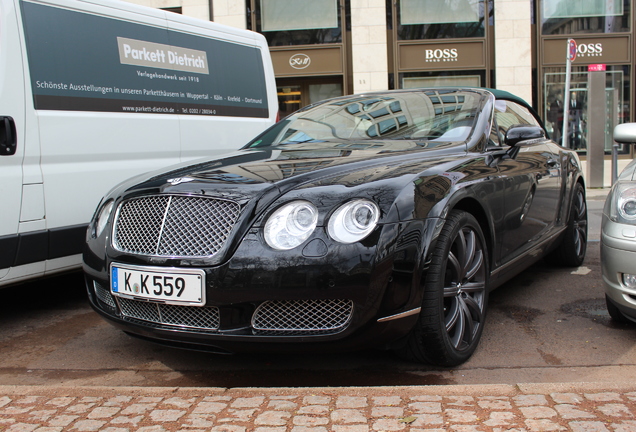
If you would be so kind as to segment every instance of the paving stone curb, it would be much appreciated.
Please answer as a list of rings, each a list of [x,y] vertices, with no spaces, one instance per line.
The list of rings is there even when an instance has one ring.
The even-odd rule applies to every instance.
[[[636,383],[562,383],[548,384],[388,387],[260,388],[90,387],[58,386],[0,386],[0,432],[58,432],[62,431],[153,432],[173,431],[250,432],[288,432],[455,431],[510,431],[636,432]]]

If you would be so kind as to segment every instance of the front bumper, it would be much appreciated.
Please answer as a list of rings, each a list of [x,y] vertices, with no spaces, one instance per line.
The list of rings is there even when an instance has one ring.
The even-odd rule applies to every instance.
[[[229,261],[221,265],[203,268],[206,276],[206,303],[204,307],[171,305],[115,296],[110,291],[109,268],[112,262],[132,265],[159,266],[153,259],[121,254],[110,249],[106,260],[89,244],[84,257],[87,288],[92,307],[111,323],[128,333],[168,345],[219,352],[350,349],[393,346],[415,326],[422,300],[419,285],[424,254],[421,246],[427,243],[421,234],[427,232],[427,225],[435,226],[435,220],[382,226],[376,233],[360,243],[328,247],[324,255],[313,254],[301,247],[296,254],[274,252],[264,246],[257,229],[250,231]],[[164,261],[161,266],[188,267],[187,259],[176,262]],[[419,232],[416,242],[412,241],[414,231]]]
[[[622,274],[636,274],[636,228],[630,225],[615,223],[610,221],[604,216],[601,234],[601,258],[602,276],[606,294],[619,310],[629,319],[636,321],[636,290],[625,286],[622,280]]]

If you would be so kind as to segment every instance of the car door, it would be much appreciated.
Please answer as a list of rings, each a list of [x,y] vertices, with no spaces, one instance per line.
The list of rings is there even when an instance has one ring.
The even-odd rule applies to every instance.
[[[504,187],[504,227],[500,250],[502,263],[512,260],[540,243],[554,230],[558,211],[561,181],[561,169],[558,155],[552,152],[547,140],[532,140],[518,144],[518,152],[516,157],[502,160],[499,167]],[[539,123],[526,108],[513,102],[499,100],[496,105],[495,117],[499,138],[502,142],[508,129],[514,124],[540,125]]]
[[[18,33],[17,18],[13,1],[2,0],[0,4],[0,67],[2,72],[0,76],[0,194],[2,201],[0,215],[0,282],[8,272],[13,262],[17,248],[17,235],[21,208],[23,177],[23,162],[25,151],[23,143],[25,111],[24,79],[23,75],[21,49]]]

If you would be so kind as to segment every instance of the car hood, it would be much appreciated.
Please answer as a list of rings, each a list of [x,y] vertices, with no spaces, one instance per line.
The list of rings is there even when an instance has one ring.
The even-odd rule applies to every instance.
[[[239,204],[241,210],[226,246],[215,256],[203,260],[198,264],[215,265],[228,259],[250,229],[262,225],[267,210],[281,200],[309,199],[320,208],[335,205],[349,199],[366,197],[375,201],[383,214],[381,223],[398,222],[401,218],[395,204],[403,190],[413,190],[420,175],[431,175],[461,163],[466,154],[466,143],[446,143],[431,148],[412,142],[403,141],[391,143],[362,143],[355,149],[351,143],[325,143],[296,145],[292,148],[284,146],[242,150],[219,159],[186,164],[132,179],[112,191],[110,196],[120,200],[156,194],[209,196],[218,199],[230,200]],[[170,265],[185,265],[185,262],[174,262]],[[320,212],[320,218],[326,217],[326,211]],[[152,258],[162,262],[168,258]]]
[[[626,181],[632,181],[636,180],[636,159],[634,159],[626,166],[620,174],[619,180]]]
[[[326,179],[337,177],[341,180],[343,171],[353,176],[357,173],[363,177],[370,171],[374,171],[373,180],[379,180],[386,176],[396,177],[395,171],[385,170],[384,174],[378,172],[378,167],[403,166],[407,160],[413,173],[421,172],[426,166],[450,154],[465,153],[465,143],[443,143],[434,145],[409,141],[367,141],[359,143],[341,142],[328,142],[299,144],[292,146],[267,147],[241,150],[218,159],[192,162],[135,178],[125,184],[121,191],[124,195],[141,193],[194,194],[208,195],[240,201],[251,200],[269,194],[278,196],[301,185],[319,181],[324,185]],[[406,175],[402,169],[399,176]]]

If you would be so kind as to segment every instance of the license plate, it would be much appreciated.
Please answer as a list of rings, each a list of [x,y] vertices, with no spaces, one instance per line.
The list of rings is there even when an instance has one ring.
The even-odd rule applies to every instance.
[[[155,301],[171,304],[192,305],[201,305],[205,304],[204,287],[205,275],[203,270],[189,269],[167,268],[128,266],[113,264],[111,268],[111,293],[123,297]]]

